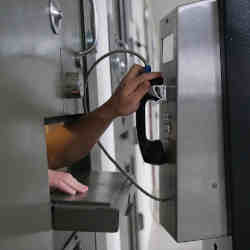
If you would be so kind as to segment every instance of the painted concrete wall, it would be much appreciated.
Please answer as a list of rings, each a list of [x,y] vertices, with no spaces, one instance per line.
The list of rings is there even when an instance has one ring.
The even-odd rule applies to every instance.
[[[96,75],[94,72],[90,77],[89,82],[91,85],[94,84],[95,91],[97,92],[97,96],[91,96],[92,100],[90,100],[91,104],[91,109],[95,109],[96,107],[100,106],[111,97],[112,93],[111,85],[111,81],[110,66],[109,59],[106,59],[99,64],[96,68]],[[96,0],[98,18],[97,19],[98,31],[98,35],[97,52],[94,59],[95,61],[109,51],[108,23],[108,19],[107,0]],[[100,239],[97,243],[97,249],[119,250],[121,249],[120,240],[120,232],[115,233],[98,234]],[[115,167],[100,149],[97,144],[91,154],[92,159],[99,159],[94,161],[98,166],[93,166],[93,170],[94,169],[105,171],[117,171]],[[113,123],[112,123],[99,140],[112,156],[116,155],[115,154],[114,131]]]

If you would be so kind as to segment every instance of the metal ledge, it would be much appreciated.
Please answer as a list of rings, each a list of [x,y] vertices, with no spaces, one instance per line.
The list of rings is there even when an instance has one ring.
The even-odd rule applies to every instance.
[[[117,232],[119,227],[119,215],[125,215],[127,210],[130,205],[130,197],[132,197],[134,190],[125,178],[120,173],[108,172],[91,172],[88,177],[78,176],[78,180],[89,187],[88,193],[72,196],[64,194],[58,191],[51,194],[52,224],[54,230],[63,231],[101,232]]]

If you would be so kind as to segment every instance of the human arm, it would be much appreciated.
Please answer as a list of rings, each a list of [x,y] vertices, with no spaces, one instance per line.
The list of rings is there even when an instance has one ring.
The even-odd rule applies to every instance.
[[[134,112],[138,109],[140,101],[150,88],[150,83],[149,81],[160,76],[160,73],[155,73],[139,74],[143,71],[143,67],[138,65],[134,65],[122,81],[120,85],[110,99],[100,107],[94,111],[83,117],[73,124],[65,126],[61,126],[47,135],[47,147],[49,167],[51,169],[56,169],[66,165],[68,165],[80,159],[88,153],[113,120],[118,117],[128,115]]]

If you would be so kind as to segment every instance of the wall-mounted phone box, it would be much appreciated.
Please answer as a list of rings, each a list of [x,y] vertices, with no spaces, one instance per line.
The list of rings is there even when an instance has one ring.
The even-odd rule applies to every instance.
[[[170,197],[169,201],[159,205],[159,216],[160,222],[176,240],[180,242],[221,237],[228,235],[228,227],[226,203],[224,160],[223,124],[220,49],[220,42],[217,1],[209,0],[194,3],[179,7],[161,20],[161,70],[169,85],[176,87],[176,99],[171,100],[167,103],[160,104],[160,139],[171,154],[176,154],[175,157],[167,155],[172,160],[159,168],[159,185],[160,195]]]

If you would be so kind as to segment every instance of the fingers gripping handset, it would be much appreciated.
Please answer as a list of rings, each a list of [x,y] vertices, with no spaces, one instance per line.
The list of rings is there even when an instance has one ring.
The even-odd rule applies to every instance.
[[[138,108],[141,100],[145,94],[149,91],[150,87],[150,82],[152,79],[156,79],[160,77],[160,73],[155,72],[151,73],[145,73],[144,68],[139,65],[134,65],[129,71],[122,81],[117,89],[108,102],[111,108],[109,113],[112,113],[114,118],[121,116],[128,115],[135,112]]]
[[[158,77],[150,81],[151,87],[150,91],[142,98],[139,108],[136,113],[136,121],[138,141],[144,161],[150,164],[159,165],[163,164],[167,162],[167,156],[162,143],[160,140],[148,140],[146,136],[145,111],[146,103],[149,101],[156,101],[156,102],[166,100],[166,87],[163,83],[164,81],[162,77]],[[150,73],[152,68],[148,65],[144,68],[144,72]]]

